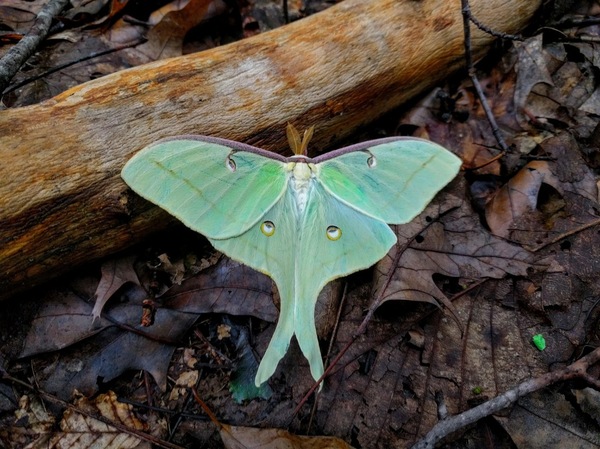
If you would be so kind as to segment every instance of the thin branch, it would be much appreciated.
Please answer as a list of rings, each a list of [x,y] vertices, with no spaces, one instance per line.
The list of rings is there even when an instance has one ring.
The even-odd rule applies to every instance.
[[[559,235],[552,239],[542,244],[535,247],[527,247],[525,248],[532,252],[537,252],[546,247],[578,233],[586,230],[595,226],[600,225],[600,219],[597,219],[579,226]]]
[[[570,365],[560,370],[550,372],[536,378],[530,379],[520,384],[514,388],[476,407],[459,414],[440,421],[434,426],[424,438],[412,447],[412,449],[433,449],[436,443],[448,435],[483,418],[500,411],[514,404],[520,398],[559,382],[579,378],[585,380],[589,380],[587,369],[600,360],[600,347]]]
[[[111,420],[101,415],[90,412],[63,400],[49,393],[42,391],[34,386],[11,376],[4,370],[0,368],[0,380],[4,380],[20,386],[32,391],[44,399],[52,403],[71,410],[79,414],[101,422],[109,426],[116,428],[118,431],[132,435],[144,441],[148,442],[165,449],[184,449],[183,447],[158,438],[145,432],[133,429],[125,425]]]
[[[523,37],[519,35],[514,35],[496,31],[492,29],[478,20],[471,12],[469,4],[467,0],[466,5],[466,9],[463,3],[463,14],[467,14],[470,21],[474,23],[478,28],[486,33],[499,38],[512,40],[523,41]]]
[[[509,149],[500,131],[497,123],[477,77],[472,58],[471,43],[470,21],[476,23],[471,13],[468,0],[461,0],[462,12],[463,17],[464,35],[465,59],[469,76],[474,86],[492,130],[492,132],[504,155]]]
[[[383,293],[391,281],[391,275],[389,275],[385,284],[380,290],[376,298],[372,301],[368,310],[361,323],[348,342],[330,363],[326,368],[324,372],[303,397],[292,413],[289,422],[290,423],[299,412],[302,407],[313,393],[317,390],[325,378],[332,372],[339,361],[358,338],[366,332],[368,326],[376,311],[384,301]],[[401,257],[409,246],[419,234],[426,230],[432,225],[438,221],[433,219],[423,228],[400,246],[397,250],[391,265],[395,267],[399,266]],[[452,297],[445,305],[452,314],[460,328],[462,334],[462,326],[458,318],[456,313],[452,308],[452,301],[460,297],[475,287],[472,286]],[[438,215],[438,219],[444,215],[454,210],[454,207]],[[344,290],[344,295],[346,294],[346,290]],[[328,350],[328,359],[330,355]],[[486,279],[481,282],[488,281]]]
[[[347,297],[348,283],[344,281],[344,285],[341,298],[339,302],[335,323],[333,330],[332,330],[327,351],[324,362],[326,367],[329,368],[329,363],[334,344],[336,340],[339,326],[341,321],[341,317],[346,301]],[[306,427],[307,433],[311,433],[310,432],[315,414],[316,414],[319,402],[315,400],[311,409],[310,419]],[[306,396],[302,399],[307,400],[309,396]],[[316,396],[317,400],[320,396]],[[327,372],[331,371],[328,368]]]
[[[286,24],[288,24],[290,23],[289,12],[288,4],[288,0],[283,0],[283,10],[284,20]]]
[[[596,17],[585,17],[587,18],[577,19],[569,18],[563,21],[560,21],[556,23],[552,24],[551,28],[563,29],[588,27],[600,24],[600,18]]]
[[[105,50],[93,53],[81,58],[61,64],[35,76],[26,79],[12,85],[2,92],[3,96],[21,87],[39,79],[44,78],[51,74],[59,71],[76,64],[108,54],[145,43],[147,39],[142,39],[131,43],[121,45]]]
[[[504,156],[505,152],[504,151],[481,164],[475,167],[467,169],[470,171],[475,171],[483,168],[491,164],[500,159]]]
[[[69,0],[50,0],[41,10],[35,20],[31,29],[17,44],[12,47],[0,61],[0,92],[4,91],[8,85],[10,81],[29,57],[35,52],[39,45],[46,37],[50,28],[53,18],[59,14],[69,3]]]

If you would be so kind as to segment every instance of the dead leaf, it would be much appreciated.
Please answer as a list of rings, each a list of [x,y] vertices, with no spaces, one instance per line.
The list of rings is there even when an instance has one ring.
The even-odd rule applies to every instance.
[[[167,273],[171,276],[171,282],[175,284],[181,284],[185,273],[185,269],[183,260],[179,260],[174,263],[171,262],[167,254],[162,254],[157,257],[161,263],[161,269]]]
[[[271,449],[349,449],[353,448],[344,441],[335,437],[313,436],[298,436],[281,429],[262,429],[247,427],[232,426],[223,424],[220,433],[225,448],[230,449],[246,449],[250,448]]]
[[[101,7],[109,0],[96,0],[82,3],[80,7],[67,10],[77,20],[78,28],[70,28],[62,32],[49,36],[47,46],[28,60],[28,69],[17,73],[12,82],[12,86],[23,83],[21,87],[3,96],[3,102],[10,108],[36,103],[56,95],[69,88],[104,75],[158,59],[181,55],[185,38],[189,31],[207,19],[223,13],[227,8],[223,0],[175,0],[156,11],[151,11],[150,23],[146,22],[149,2],[129,2],[127,13],[135,16],[122,17],[112,24],[111,20],[127,2],[119,0],[111,0],[111,9]],[[10,0],[10,5],[0,5],[0,26],[5,22],[8,29],[17,28],[24,33],[31,27],[25,26],[20,22],[31,22],[45,3],[40,1],[26,2]],[[110,28],[96,26],[102,23],[110,23]],[[10,46],[0,46],[0,55]],[[98,12],[106,12],[105,16],[98,18]],[[61,68],[48,74],[49,69]],[[96,54],[94,58],[82,61]]]
[[[92,317],[94,321],[99,318],[106,303],[116,292],[120,288],[129,281],[139,285],[138,276],[134,269],[133,265],[135,258],[134,256],[129,256],[119,259],[110,259],[103,263],[101,267],[101,278],[94,295],[96,299],[94,307],[92,311]]]
[[[95,328],[91,326],[91,305],[84,300],[79,292],[52,292],[45,297],[22,344],[21,357],[30,357],[36,354],[63,349],[49,365],[45,362],[40,368],[40,382],[46,390],[68,400],[74,388],[91,396],[98,388],[98,379],[109,381],[129,369],[141,369],[149,372],[161,388],[165,388],[168,365],[179,338],[189,330],[201,313],[225,313],[256,316],[267,321],[275,321],[278,314],[271,297],[272,283],[269,278],[229,259],[222,258],[220,263],[174,287],[161,297],[162,307],[157,308],[154,324],[148,327],[141,326],[140,319],[147,293],[134,283],[124,287],[123,297],[128,301],[114,304],[109,302]]]
[[[217,331],[217,338],[220,340],[231,337],[231,326],[223,324],[222,324],[218,326]]]
[[[208,14],[212,16],[225,12],[225,4],[220,0],[173,0],[151,14],[148,23],[150,30],[145,34],[146,42],[125,51],[134,60],[141,62],[148,62],[182,55],[184,39],[189,31],[206,19]],[[121,20],[112,27],[107,37],[110,42],[127,42],[138,38],[132,38],[139,32],[139,26]]]
[[[139,449],[150,448],[150,444],[141,440],[133,435],[119,430],[101,421],[79,413],[73,409],[68,408],[64,411],[59,430],[55,430],[55,419],[38,399],[23,395],[20,400],[20,407],[15,413],[14,420],[5,426],[0,426],[0,442],[5,443],[6,447],[36,449],[53,449],[66,448],[89,449],[97,448],[108,449]],[[86,398],[79,398],[75,403],[76,407],[90,414],[100,416],[110,421],[132,430],[147,431],[147,426],[134,415],[131,405],[118,402],[114,392],[110,391],[100,395],[91,401]]]
[[[591,115],[600,116],[600,89],[596,89],[579,108],[582,113],[591,114]]]
[[[104,23],[112,19],[118,15],[128,4],[130,0],[110,0],[110,6],[109,11],[107,15],[92,23],[92,25],[99,25]]]
[[[230,259],[222,258],[219,264],[171,288],[159,298],[170,308],[181,312],[196,313],[227,313],[233,315],[251,315],[270,322],[275,322],[278,316],[278,312],[273,303],[271,294],[273,289],[271,278]]]
[[[96,419],[81,414],[70,408],[64,412],[60,425],[61,431],[56,433],[48,443],[48,448],[64,448],[91,449],[95,448],[116,449],[150,448],[150,444],[131,434],[120,431],[114,427]],[[99,395],[92,401],[82,397],[74,404],[79,408],[93,414],[97,414],[111,421],[133,430],[146,431],[146,425],[135,416],[131,405],[118,402],[115,392],[109,391],[108,393]]]
[[[509,274],[518,276],[526,274],[532,260],[531,255],[519,246],[513,245],[489,234],[481,225],[466,202],[451,195],[442,193],[438,195],[438,200],[427,207],[425,211],[409,224],[397,226],[396,231],[398,242],[383,260],[376,265],[373,297],[382,299],[382,302],[393,300],[428,302],[436,305],[440,302],[447,304],[448,300],[433,280],[433,275],[438,274],[459,279],[464,283],[483,278],[502,278]],[[400,252],[400,259],[396,259]]]
[[[102,328],[110,326],[110,322],[101,317],[97,327],[92,326],[92,320],[91,316],[92,306],[71,292],[57,291],[50,291],[44,298],[35,316],[30,324],[30,328],[26,335],[21,347],[20,357],[28,357],[35,354],[60,350],[98,333]],[[50,334],[54,338],[47,338]]]
[[[417,127],[412,136],[428,139],[438,143],[451,150],[463,160],[463,169],[468,169],[482,166],[491,160],[496,154],[494,150],[495,142],[490,132],[481,125],[479,116],[476,112],[476,102],[474,96],[466,87],[461,87],[455,97],[450,98],[441,88],[433,91],[406,114],[401,119],[402,126],[412,125]],[[500,164],[496,161],[484,167],[481,172],[491,174],[498,174],[500,170]],[[449,121],[453,114],[460,114],[459,108],[464,109],[467,113],[468,120]],[[440,118],[440,114],[449,119],[445,120]],[[499,100],[497,104],[503,104]],[[444,108],[449,110],[443,112]]]
[[[538,449],[569,448],[593,449],[600,446],[600,426],[591,420],[582,420],[578,411],[568,397],[552,388],[534,393],[527,397],[520,399],[518,403],[510,412],[507,417],[496,416],[496,419],[510,435],[512,440],[517,448]],[[596,403],[597,408],[600,403]]]
[[[336,429],[352,429],[353,436],[364,448],[375,444],[379,447],[411,446],[424,429],[428,429],[437,422],[437,405],[433,398],[436,392],[442,393],[446,404],[453,404],[455,410],[468,408],[470,400],[482,400],[473,391],[480,391],[492,396],[537,373],[545,372],[544,356],[559,359],[572,352],[574,347],[554,334],[547,338],[552,355],[541,355],[531,344],[532,334],[542,332],[547,335],[551,325],[540,328],[538,312],[528,315],[512,304],[518,300],[535,302],[539,294],[539,287],[515,291],[513,276],[532,276],[527,270],[534,261],[533,255],[519,247],[494,236],[484,229],[467,204],[443,192],[438,197],[439,203],[431,205],[413,224],[397,227],[401,244],[397,251],[405,250],[396,269],[391,264],[392,280],[380,291],[383,296],[389,290],[393,299],[420,298],[436,300],[443,293],[431,277],[435,272],[456,279],[456,285],[449,281],[450,288],[464,289],[471,281],[491,278],[479,287],[463,293],[452,303],[459,319],[464,325],[464,332],[448,317],[438,314],[426,318],[428,312],[399,301],[394,309],[386,303],[385,312],[370,323],[366,334],[357,340],[344,357],[334,375],[326,381],[319,408],[325,433],[330,434]],[[365,305],[356,297],[349,297],[347,303],[353,306],[345,312],[339,327],[337,348],[344,347],[354,334],[363,317]],[[410,330],[412,335],[423,334],[423,341],[416,345],[404,336]],[[367,353],[371,360],[368,365],[361,362]],[[374,275],[378,286],[386,285],[378,280],[379,271]],[[337,414],[334,408],[346,411]],[[582,311],[572,310],[576,316]]]
[[[560,190],[560,183],[557,178],[550,170],[548,162],[544,161],[532,161],[511,178],[508,183],[501,188],[488,203],[485,210],[487,224],[495,235],[506,238],[509,234],[511,224],[518,218],[535,210],[540,189],[543,182]]]
[[[37,15],[46,4],[46,0],[35,0],[24,2],[21,0],[3,0],[0,6],[0,28],[4,30],[10,30],[17,33],[24,34],[30,30]],[[7,46],[0,46],[0,57],[8,50]]]
[[[597,121],[598,101],[599,96],[595,77],[589,75],[598,69],[598,59],[590,45],[582,42],[566,43],[561,39],[544,43],[544,36],[540,35],[516,46],[518,63],[515,67],[517,78],[515,93],[515,104],[518,109],[517,119],[523,128],[539,127],[554,131],[558,129],[570,127],[577,129],[594,126]]]
[[[183,371],[179,377],[175,381],[175,385],[171,391],[169,395],[169,401],[177,401],[181,395],[185,397],[189,389],[195,387],[198,381],[199,376],[199,372],[196,370],[191,370],[189,371]]]
[[[157,319],[155,325],[144,330],[153,329],[151,332],[137,333],[114,327],[109,328],[74,346],[64,349],[48,365],[48,361],[36,360],[35,365],[39,371],[40,383],[45,390],[63,399],[69,399],[74,389],[79,389],[87,395],[92,395],[99,389],[99,381],[108,382],[128,370],[146,370],[162,390],[166,389],[168,365],[176,348],[174,340],[169,344],[162,341],[156,341],[154,335],[167,335],[171,332],[181,334],[192,326],[196,317],[175,316],[168,319]]]
[[[229,390],[232,394],[233,399],[239,404],[245,401],[257,398],[268,399],[272,396],[273,392],[267,382],[263,383],[260,387],[256,387],[254,381],[259,364],[256,356],[250,343],[250,336],[246,327],[237,327],[235,330],[235,336],[234,340],[237,355],[234,368],[232,371],[230,378]]]
[[[523,111],[528,109],[529,105],[527,100],[530,93],[534,86],[543,83],[549,86],[553,84],[552,78],[542,50],[543,40],[543,36],[540,34],[521,43],[515,41],[515,48],[517,52],[517,66],[515,69],[518,74],[517,82],[515,87],[514,96],[515,105],[518,109],[517,117],[522,126],[527,126],[528,121],[523,115]]]
[[[424,313],[414,307],[398,307],[376,317],[370,324],[365,335],[358,339],[341,361],[338,368],[326,381],[317,413],[323,433],[351,436],[363,447],[411,447],[422,433],[438,422],[438,407],[433,395],[442,395],[450,414],[471,408],[473,401],[481,401],[482,396],[493,397],[526,380],[546,372],[548,360],[566,360],[576,349],[575,343],[587,333],[583,327],[573,328],[579,317],[588,313],[594,306],[583,299],[572,302],[568,308],[550,308],[542,312],[528,308],[528,304],[540,301],[540,289],[545,288],[545,279],[540,277],[535,289],[509,276],[500,280],[490,280],[453,301],[457,314],[465,325],[463,334],[454,321],[440,313]],[[336,347],[343,348],[352,337],[363,317],[366,305],[359,290],[348,298],[348,308],[340,325]],[[542,354],[531,343],[531,336],[543,332],[549,346]],[[424,344],[416,347],[404,336],[409,329],[424,333]],[[360,357],[368,353],[373,355],[369,370],[363,371]],[[339,433],[344,429],[349,433]]]
[[[55,417],[47,410],[42,402],[36,396],[24,395],[19,400],[19,408],[14,411],[14,416],[10,419],[3,419],[0,423],[0,445],[9,448],[17,448],[34,447],[31,445],[38,445],[43,448],[47,443],[56,422]],[[21,423],[27,423],[26,427]]]
[[[597,425],[600,425],[600,392],[589,387],[581,389],[577,389],[572,391],[575,397],[577,404],[586,415],[593,420],[594,420]]]
[[[116,2],[109,0],[89,0],[91,1],[76,2],[72,2],[74,7],[65,11],[62,16],[70,22],[77,23],[83,23],[88,22],[97,17],[100,12],[104,9],[106,5],[110,2],[111,6]],[[127,3],[127,0],[121,3]]]
[[[551,156],[552,161],[534,161],[529,163],[498,191],[486,207],[486,220],[493,233],[516,242],[520,242],[530,247],[540,245],[573,228],[598,219],[597,214],[592,212],[598,203],[598,189],[596,183],[596,178],[584,160],[578,144],[570,133],[562,132],[543,141],[540,145],[546,154]]]

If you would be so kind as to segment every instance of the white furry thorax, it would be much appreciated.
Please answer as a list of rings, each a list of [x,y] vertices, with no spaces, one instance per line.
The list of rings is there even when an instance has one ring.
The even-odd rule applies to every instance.
[[[299,214],[302,214],[306,206],[311,185],[316,174],[317,168],[315,164],[302,161],[292,162],[288,163],[288,168],[291,172],[289,183],[289,187],[293,192],[297,208]]]

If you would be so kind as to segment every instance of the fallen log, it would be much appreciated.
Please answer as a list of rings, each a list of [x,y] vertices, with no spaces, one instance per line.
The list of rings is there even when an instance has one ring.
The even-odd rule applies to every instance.
[[[5,297],[64,272],[70,268],[126,248],[162,228],[172,219],[131,193],[118,175],[127,158],[146,145],[165,136],[190,133],[211,135],[247,142],[273,151],[286,152],[285,125],[289,121],[301,128],[316,124],[313,147],[324,148],[433,85],[463,65],[463,31],[459,0],[347,0],[323,12],[258,36],[204,52],[161,61],[119,72],[78,86],[40,104],[0,112],[0,297]],[[479,20],[499,32],[514,33],[524,26],[539,6],[539,0],[471,0],[472,11]],[[478,30],[473,31],[474,55],[481,55],[494,38]]]

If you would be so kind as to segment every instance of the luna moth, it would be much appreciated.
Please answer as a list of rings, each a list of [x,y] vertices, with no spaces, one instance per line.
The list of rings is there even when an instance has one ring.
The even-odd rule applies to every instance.
[[[296,129],[288,125],[288,138],[295,155],[286,157],[242,143],[215,137],[189,135],[164,139],[151,144],[134,155],[122,169],[122,178],[136,193],[166,210],[192,229],[205,235],[214,247],[230,257],[270,276],[276,284],[280,295],[280,314],[274,333],[257,371],[254,383],[259,386],[269,379],[284,356],[294,335],[309,364],[312,377],[317,380],[324,372],[315,325],[314,311],[319,292],[331,280],[368,267],[381,260],[396,242],[396,236],[388,224],[406,224],[422,211],[438,191],[454,178],[461,165],[460,159],[439,145],[418,138],[394,137],[363,142],[313,158],[307,157],[307,147],[313,128],[305,132],[302,141]]]

